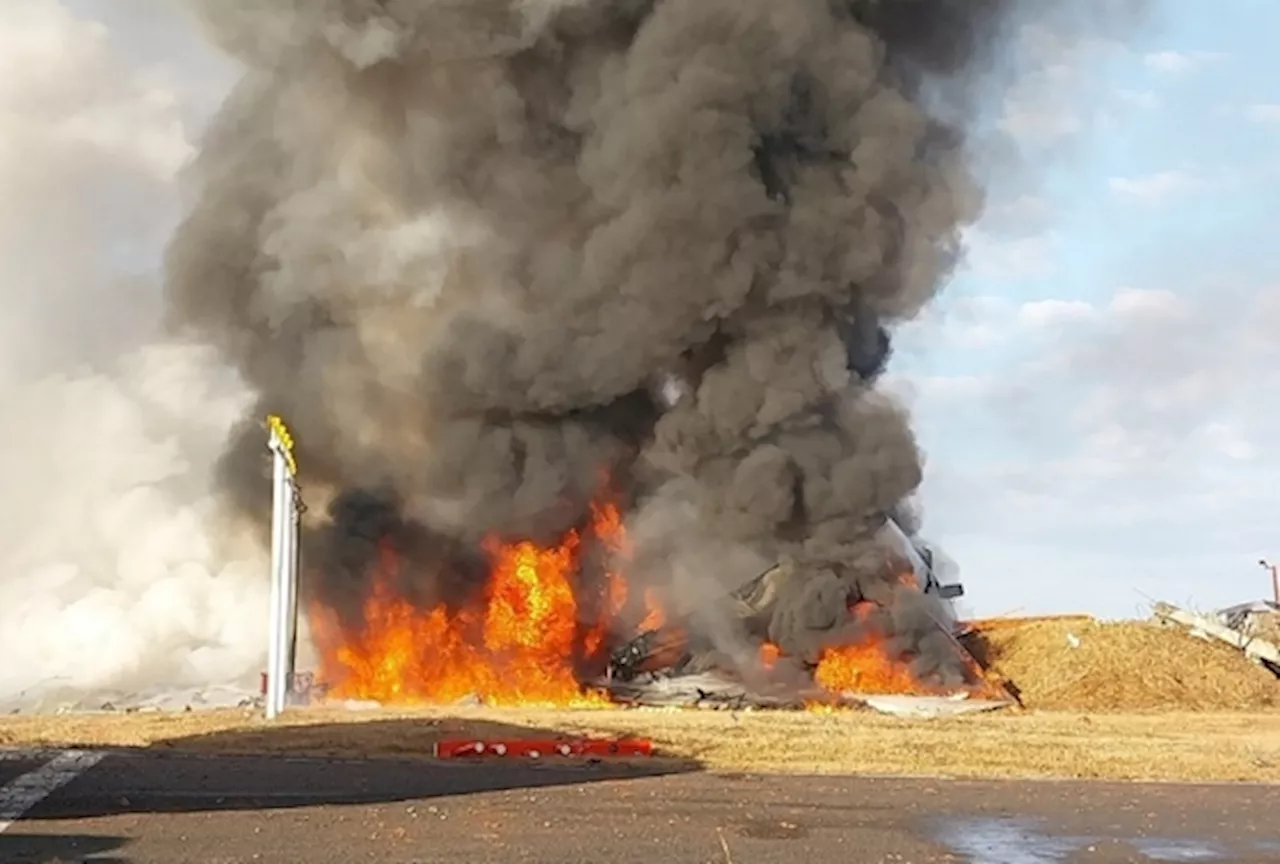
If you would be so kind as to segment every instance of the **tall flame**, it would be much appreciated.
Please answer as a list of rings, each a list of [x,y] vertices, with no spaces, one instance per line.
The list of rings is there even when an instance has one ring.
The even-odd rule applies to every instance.
[[[376,700],[385,704],[448,703],[470,698],[492,705],[529,705],[580,706],[609,704],[608,696],[581,685],[582,669],[592,660],[603,660],[609,637],[665,628],[651,661],[658,669],[679,659],[688,638],[679,627],[667,627],[664,608],[652,587],[632,597],[624,573],[606,569],[596,586],[600,594],[587,604],[578,578],[585,538],[602,546],[612,562],[626,561],[631,551],[618,506],[606,499],[592,505],[590,523],[581,531],[569,531],[551,548],[526,541],[503,543],[492,537],[481,545],[491,564],[484,592],[478,603],[456,609],[441,605],[424,610],[397,591],[404,562],[391,544],[384,541],[358,625],[344,627],[333,610],[317,604],[309,609],[313,637],[321,656],[320,674],[332,697]],[[934,694],[941,689],[916,678],[907,659],[891,653],[887,639],[868,625],[857,643],[828,647],[813,672],[815,683],[829,693]],[[765,672],[775,669],[781,653],[777,644],[761,644],[758,663]],[[997,689],[970,658],[974,692],[995,696]],[[850,609],[855,618],[869,623],[876,607],[863,601]],[[624,618],[640,624],[613,633]],[[920,590],[905,575],[900,581],[906,589]]]
[[[974,697],[1001,700],[1008,696],[998,682],[989,679],[975,660],[956,642],[955,649],[966,669],[967,684],[959,687],[948,687],[922,680],[915,675],[907,658],[895,654],[890,648],[887,637],[868,627],[859,642],[829,647],[824,650],[814,671],[814,680],[823,689],[831,693],[922,695],[940,695],[960,690]],[[875,604],[863,601],[850,608],[856,620],[868,622],[876,609]],[[904,586],[915,588],[904,577],[901,581]]]
[[[892,655],[884,638],[868,628],[859,642],[831,647],[824,650],[814,671],[815,683],[831,693],[926,694],[935,690],[914,676],[908,663]],[[876,608],[873,604],[864,601],[853,606],[851,610],[855,619],[867,623]]]
[[[864,643],[830,648],[824,651],[814,672],[814,679],[819,686],[832,693],[891,694],[927,695],[937,690],[918,680],[912,673],[909,665],[892,657],[885,649],[883,641],[876,639]]]
[[[503,543],[490,539],[483,546],[492,564],[483,604],[453,611],[441,605],[424,611],[394,591],[402,561],[390,544],[383,544],[373,587],[364,605],[358,632],[343,629],[333,611],[315,605],[310,611],[314,639],[321,653],[321,676],[330,686],[330,696],[396,703],[448,703],[471,697],[492,705],[532,704],[573,705],[607,703],[605,696],[584,690],[576,675],[575,662],[600,650],[609,620],[625,601],[625,583],[618,574],[608,574],[601,620],[584,627],[573,583],[582,543],[580,533],[571,530],[555,547],[543,548],[529,541]],[[612,551],[622,550],[625,539],[618,510],[611,502],[595,505],[590,533]]]

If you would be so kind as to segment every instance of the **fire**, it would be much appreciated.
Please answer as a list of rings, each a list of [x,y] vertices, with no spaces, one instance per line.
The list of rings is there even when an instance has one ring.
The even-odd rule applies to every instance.
[[[605,695],[584,690],[576,675],[575,662],[600,650],[609,621],[626,599],[626,583],[619,574],[607,573],[600,620],[584,628],[574,585],[582,543],[580,532],[571,531],[554,547],[544,548],[530,542],[501,543],[491,539],[483,545],[491,564],[485,599],[478,607],[451,611],[442,605],[423,611],[394,591],[402,562],[392,547],[384,544],[373,588],[363,607],[362,624],[358,632],[343,631],[332,612],[318,607],[311,610],[313,635],[322,657],[321,672],[332,696],[375,700],[385,703],[448,703],[471,697],[492,705],[535,704],[564,705],[606,704]],[[625,536],[617,506],[606,502],[593,507],[590,534],[612,552],[625,551]]]
[[[814,677],[817,684],[830,693],[897,694],[925,695],[939,692],[937,688],[919,680],[912,672],[906,659],[893,656],[883,635],[868,627],[862,640],[856,643],[831,647],[824,650],[814,671]],[[913,569],[905,568],[897,573],[895,580],[903,589],[920,591],[919,581]],[[849,607],[854,618],[865,623],[869,621],[875,610],[875,604],[864,601]]]
[[[916,695],[941,695],[958,688],[946,688],[920,680],[913,672],[906,658],[897,656],[891,651],[884,636],[870,628],[859,643],[831,647],[824,650],[814,671],[815,683],[832,694],[846,693]],[[957,654],[965,664],[969,683],[961,688],[972,696],[999,700],[1007,697],[998,682],[990,681],[979,665],[956,643]],[[862,601],[850,609],[856,618],[865,622],[871,618],[876,605]]]
[[[935,691],[917,680],[906,663],[892,658],[881,640],[873,640],[861,644],[841,646],[824,651],[814,672],[815,681],[824,689],[833,693],[849,692],[860,693],[925,695]]]
[[[584,670],[604,661],[611,635],[662,630],[649,663],[657,668],[677,662],[688,640],[682,629],[669,627],[661,599],[652,587],[634,595],[623,573],[609,569],[595,577],[591,595],[580,583],[584,549],[598,544],[613,562],[626,561],[631,551],[619,508],[607,499],[592,505],[588,525],[565,534],[554,546],[544,547],[529,541],[503,542],[491,537],[481,545],[490,565],[482,596],[468,606],[420,608],[401,593],[401,569],[407,564],[390,542],[383,542],[358,624],[344,626],[333,611],[317,605],[310,609],[313,639],[321,655],[320,674],[332,697],[374,700],[386,704],[443,704],[471,698],[490,705],[600,706],[610,704],[607,694],[583,687]],[[884,636],[867,626],[859,643],[826,648],[813,671],[814,682],[829,693],[934,694],[941,690],[917,679],[906,659],[892,653]],[[760,668],[775,670],[781,654],[777,645],[765,641],[759,648]],[[867,623],[877,607],[865,601],[850,608],[853,615]],[[985,692],[996,692],[973,662],[973,678]],[[903,576],[903,587],[919,587]]]
[[[776,664],[781,654],[780,649],[776,644],[769,642],[765,642],[761,644],[758,657],[761,668],[768,670],[772,670]]]
[[[666,622],[666,615],[665,610],[660,601],[655,590],[647,587],[643,594],[646,613],[639,626],[641,632],[658,629],[664,626]]]
[[[593,656],[602,650],[611,624],[624,612],[629,596],[629,587],[624,574],[614,571],[604,573],[604,598],[598,621],[584,636],[584,646],[588,656]],[[610,502],[593,503],[591,532],[612,555],[615,560],[627,560],[632,550],[618,508]],[[653,589],[646,589],[643,595],[645,614],[639,627],[640,631],[659,628],[665,621],[665,613],[657,596]]]
[[[827,648],[822,654],[814,673],[815,682],[830,693],[838,692],[922,695],[932,693],[935,689],[918,680],[907,662],[892,655],[883,636],[870,629],[859,643]],[[856,619],[866,623],[875,611],[875,605],[865,601],[852,606],[851,611]]]

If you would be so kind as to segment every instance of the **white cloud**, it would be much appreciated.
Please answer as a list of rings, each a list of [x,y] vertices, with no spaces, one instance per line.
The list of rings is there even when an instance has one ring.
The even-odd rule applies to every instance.
[[[1052,223],[1053,215],[1052,207],[1046,198],[1036,195],[1024,193],[1009,200],[990,204],[980,220],[980,227],[983,232],[1004,237],[1026,237],[1043,233],[1048,230]]]
[[[980,376],[970,375],[955,375],[953,376],[927,376],[915,382],[917,392],[921,397],[937,400],[955,400],[970,401],[985,394],[990,386],[989,380]]]
[[[1280,103],[1260,103],[1249,106],[1246,110],[1246,115],[1251,121],[1259,123],[1276,124],[1280,124]]]
[[[1201,429],[1202,433],[1213,448],[1229,458],[1236,460],[1252,460],[1259,454],[1257,446],[1230,423],[1210,422]]]
[[[1158,108],[1163,104],[1161,99],[1153,92],[1145,90],[1118,89],[1115,96],[1122,102],[1129,106],[1147,110],[1152,110]]]
[[[1040,78],[1029,81],[1011,91],[1005,98],[999,128],[1020,144],[1041,147],[1046,147],[1081,131],[1085,122],[1077,112],[1048,94],[1066,88],[1070,79],[1064,70],[1045,70]]]
[[[1054,327],[1069,323],[1089,320],[1097,314],[1093,305],[1083,301],[1073,300],[1048,299],[1024,303],[1019,309],[1017,315],[1018,323],[1024,327],[1040,329]]]
[[[989,342],[1001,327],[1001,322],[1006,319],[1009,311],[1008,303],[1002,298],[990,294],[962,298],[951,306],[949,315],[951,327],[969,335],[966,340],[971,345]]]
[[[1082,549],[1090,550],[1092,570],[1072,577],[1074,586],[1090,586],[1078,605],[1093,610],[1114,608],[1125,585],[1139,585],[1158,598],[1220,605],[1257,596],[1251,562],[1274,546],[1274,524],[1280,524],[1280,454],[1266,446],[1280,420],[1280,295],[1272,284],[1249,288],[1230,286],[1195,294],[1159,288],[1123,287],[1099,305],[1057,299],[1023,302],[1014,316],[1019,327],[1000,356],[1025,357],[1021,364],[1002,363],[976,382],[930,378],[920,383],[912,413],[921,418],[922,445],[931,456],[923,494],[927,527],[959,562],[976,604],[989,613],[1018,604],[1061,610],[1069,597],[991,571],[1000,559],[990,543],[1026,548],[1028,565],[1038,573],[1043,562],[1080,559]],[[1146,568],[1160,572],[1161,579],[1146,579]]]
[[[1195,51],[1183,52],[1171,50],[1147,53],[1143,58],[1143,63],[1150,70],[1164,74],[1179,74],[1199,68],[1221,59],[1226,55],[1219,52]]]
[[[997,236],[981,228],[974,228],[964,233],[965,250],[964,268],[978,278],[1006,280],[1035,279],[1047,277],[1053,270],[1053,247],[1054,237],[1048,233],[1034,234],[1030,236],[1007,238]]]
[[[1064,22],[1060,28],[1041,25],[1026,26],[1020,32],[1015,44],[1014,61],[1017,71],[1013,84],[1004,95],[998,128],[1020,147],[1035,149],[1050,148],[1081,133],[1093,122],[1093,110],[1084,110],[1089,103],[1079,98],[1091,74],[1122,51],[1117,44],[1106,39],[1079,35],[1078,27]],[[1097,28],[1104,29],[1105,25],[1098,23]]]
[[[1109,308],[1113,312],[1131,319],[1146,316],[1156,316],[1163,317],[1180,314],[1186,311],[1186,304],[1176,293],[1163,289],[1142,289],[1123,286],[1117,290],[1109,304]]]
[[[1079,267],[1054,266],[1055,239],[1044,224],[1020,233],[1017,225],[1054,216],[1040,201],[995,203],[967,239],[967,272],[997,291],[996,279],[1026,277],[1063,286],[1057,298],[1018,296],[987,314],[982,330],[995,336],[981,351],[949,351],[974,324],[939,315],[932,351],[910,382],[911,407],[928,461],[922,498],[926,529],[957,560],[975,606],[989,614],[1016,607],[1057,611],[1072,607],[1124,615],[1143,601],[1129,586],[1160,599],[1218,605],[1256,597],[1266,589],[1255,573],[1257,556],[1276,553],[1275,525],[1280,524],[1280,452],[1270,445],[1280,414],[1280,285],[1216,284],[1197,291],[1156,283],[1121,287],[1092,303],[1070,298],[1108,268],[1118,257],[1141,272],[1142,244],[1117,256],[1107,248]],[[1150,89],[1117,90],[1094,53],[1085,71],[1050,40],[1022,46],[1019,58],[1033,72],[1004,100],[1003,129],[1025,146],[1060,146],[1097,127],[1100,110],[1113,114],[1117,127],[1138,121],[1168,98],[1163,87],[1219,64],[1224,55],[1207,52],[1157,52],[1141,60],[1164,80],[1149,79]],[[1112,177],[1097,206],[1157,205],[1243,181],[1228,171],[1175,163],[1157,174]],[[1280,105],[1256,104],[1243,110],[1256,123],[1280,123]],[[1240,104],[1223,112],[1243,116]]]
[[[1126,200],[1144,204],[1158,204],[1164,202],[1170,198],[1201,186],[1201,181],[1195,176],[1185,171],[1171,170],[1145,176],[1132,178],[1114,177],[1109,180],[1109,186],[1113,193]]]
[[[925,404],[932,410],[946,410],[958,403],[970,403],[986,395],[991,385],[991,379],[976,375],[905,375],[897,373],[888,373],[880,380],[879,388],[913,410]]]
[[[1011,310],[1008,303],[1000,298],[988,295],[979,295],[947,299],[926,309],[923,314],[901,326],[895,334],[895,346],[913,352],[934,352],[945,348],[968,349],[988,348],[999,344],[1007,338]]]

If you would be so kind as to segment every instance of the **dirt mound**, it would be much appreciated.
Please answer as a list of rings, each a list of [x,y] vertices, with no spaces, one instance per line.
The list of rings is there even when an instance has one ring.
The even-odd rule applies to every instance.
[[[1173,710],[1254,710],[1280,707],[1280,680],[1230,647],[1201,640],[1181,629],[1140,622],[1105,623],[1082,617],[1055,620],[984,622],[965,638],[966,646],[989,668],[1013,687],[1027,708],[1097,712]]]

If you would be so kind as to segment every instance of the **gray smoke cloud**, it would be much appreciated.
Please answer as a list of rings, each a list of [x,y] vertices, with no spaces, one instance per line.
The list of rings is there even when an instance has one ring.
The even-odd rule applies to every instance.
[[[167,258],[171,325],[216,346],[262,397],[222,462],[223,487],[245,513],[265,514],[260,415],[277,411],[295,426],[312,509],[329,512],[330,532],[307,547],[311,563],[343,576],[318,583],[322,595],[341,606],[359,594],[362,562],[387,526],[420,526],[431,561],[449,543],[468,549],[485,533],[548,539],[581,522],[606,466],[626,494],[637,550],[630,577],[666,585],[673,602],[689,604],[734,588],[777,559],[798,568],[769,630],[785,651],[809,657],[850,625],[842,597],[887,590],[878,527],[920,484],[922,463],[904,410],[874,389],[888,352],[888,328],[917,314],[939,290],[960,252],[959,229],[977,216],[983,202],[964,141],[968,114],[1012,20],[1013,0],[399,0],[206,0],[196,3],[212,37],[247,68],[209,132],[193,171],[202,195],[174,238]],[[918,614],[899,612],[899,628],[921,633]],[[431,583],[442,568],[422,567],[417,580]]]
[[[177,688],[257,678],[266,632],[265,556],[254,542],[221,517],[213,468],[231,429],[252,405],[253,395],[210,347],[165,339],[157,332],[163,299],[153,266],[177,215],[173,197],[174,176],[193,152],[177,79],[136,59],[105,26],[77,16],[55,0],[8,0],[0,11],[0,229],[0,471],[0,657],[0,709],[54,706],[108,691],[130,695],[156,686]]]

